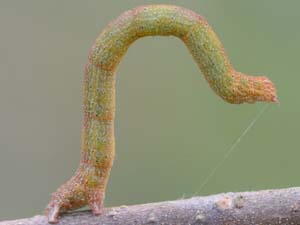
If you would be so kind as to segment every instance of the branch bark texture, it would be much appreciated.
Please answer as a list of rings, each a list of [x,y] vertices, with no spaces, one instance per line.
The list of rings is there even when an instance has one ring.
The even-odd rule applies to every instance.
[[[63,225],[159,225],[253,225],[300,225],[300,187],[297,188],[293,188],[274,190],[266,190],[254,192],[225,193],[203,197],[196,197],[171,201],[128,206],[124,206],[109,208],[105,209],[104,214],[100,216],[93,216],[90,211],[84,211],[69,213],[61,216],[58,224]],[[0,222],[0,225],[48,225],[46,216],[38,215],[31,218]]]

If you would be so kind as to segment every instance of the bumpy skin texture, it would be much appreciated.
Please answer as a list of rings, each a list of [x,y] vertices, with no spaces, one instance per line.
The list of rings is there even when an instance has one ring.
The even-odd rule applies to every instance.
[[[106,185],[113,162],[114,156],[114,126],[115,104],[115,72],[118,65],[131,43],[142,37],[149,36],[167,36],[171,35],[179,38],[185,43],[210,86],[221,98],[230,103],[253,103],[257,101],[277,102],[275,87],[267,77],[254,77],[245,75],[239,72],[235,71],[225,53],[223,46],[205,19],[194,12],[184,8],[170,5],[149,5],[135,8],[125,12],[104,29],[96,40],[89,54],[89,59],[85,69],[84,90],[84,123],[82,133],[82,152],[81,161],[74,177],[62,186],[53,194],[50,202],[46,209],[49,222],[54,223],[58,222],[58,217],[60,213],[81,207],[88,204],[95,215],[101,214]]]

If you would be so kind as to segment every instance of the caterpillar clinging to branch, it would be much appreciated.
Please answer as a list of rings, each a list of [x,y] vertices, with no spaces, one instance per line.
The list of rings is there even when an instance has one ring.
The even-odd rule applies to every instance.
[[[221,98],[230,103],[253,103],[257,101],[277,102],[275,87],[267,77],[256,77],[248,76],[234,69],[226,55],[222,45],[214,32],[205,19],[194,12],[184,8],[170,5],[150,5],[135,8],[124,13],[105,28],[96,40],[89,54],[89,59],[85,69],[84,90],[84,123],[82,133],[82,145],[81,160],[75,175],[68,182],[63,185],[53,194],[50,202],[46,209],[49,222],[57,223],[59,213],[78,208],[88,204],[95,215],[101,214],[106,185],[113,162],[114,156],[114,126],[115,104],[115,70],[131,43],[142,37],[149,36],[175,36],[182,40],[188,48],[210,86]]]

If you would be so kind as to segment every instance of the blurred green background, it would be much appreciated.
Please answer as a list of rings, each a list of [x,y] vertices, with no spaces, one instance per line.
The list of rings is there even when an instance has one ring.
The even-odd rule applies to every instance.
[[[203,189],[197,194],[204,195],[232,191],[240,191],[300,186],[299,166],[299,111],[299,60],[300,44],[299,13],[300,1],[258,0],[247,1],[225,0],[172,1],[98,0],[78,1],[0,0],[0,160],[0,220],[27,217],[42,213],[53,191],[72,176],[79,162],[80,154],[82,115],[82,93],[83,71],[89,49],[100,31],[110,21],[126,10],[142,4],[159,3],[172,3],[192,9],[205,17],[221,39],[233,64],[238,70],[255,75],[267,75],[277,85],[280,105],[271,105]],[[225,153],[262,108],[264,103],[252,105],[231,105],[224,102],[211,91],[183,43],[172,37],[147,37],[133,44],[118,68],[117,83],[116,140],[116,158],[107,189],[106,206],[141,203],[176,199],[194,195],[210,172],[222,159]]]

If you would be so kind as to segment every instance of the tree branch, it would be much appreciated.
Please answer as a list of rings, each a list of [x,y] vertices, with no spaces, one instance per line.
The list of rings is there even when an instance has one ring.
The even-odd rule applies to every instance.
[[[105,225],[153,225],[157,224],[162,225],[185,225],[189,224],[194,225],[264,225],[268,224],[277,225],[295,225],[300,224],[300,187],[296,188],[292,188],[276,190],[267,190],[254,192],[226,193],[203,197],[195,197],[188,199],[183,199],[163,202],[129,206],[123,206],[111,208],[107,208],[102,216],[93,216],[90,211],[82,211],[65,214],[60,218],[59,225]],[[34,217],[12,221],[6,221],[0,222],[0,225],[48,225],[45,216],[38,215]]]

